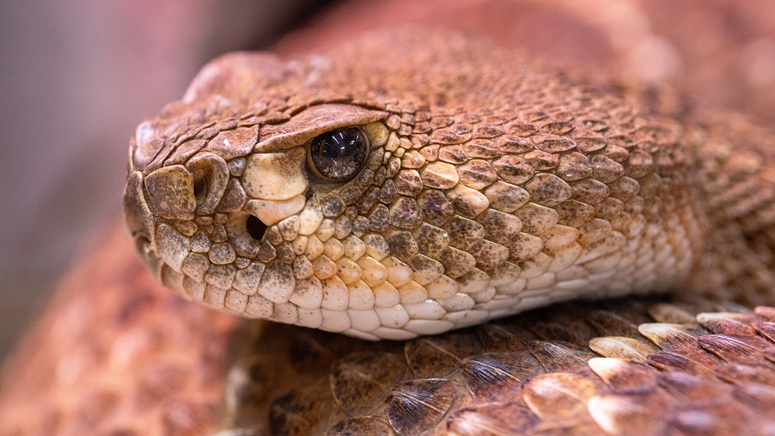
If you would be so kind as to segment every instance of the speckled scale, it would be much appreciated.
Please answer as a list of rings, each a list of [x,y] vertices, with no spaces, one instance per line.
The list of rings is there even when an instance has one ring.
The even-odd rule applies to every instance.
[[[547,371],[552,372],[556,371],[560,368],[568,368],[577,369],[584,365],[586,361],[594,355],[582,347],[575,346],[569,343],[558,342],[534,341],[528,344],[528,348],[533,356],[542,364]]]
[[[586,413],[586,403],[594,396],[598,394],[594,380],[586,374],[560,373],[538,375],[530,380],[523,388],[522,393],[523,399],[531,410],[541,418],[549,420],[560,420],[572,417],[583,417]]]
[[[335,402],[349,414],[353,414],[366,411],[374,407],[379,402],[384,400],[387,395],[387,387],[403,378],[405,369],[404,363],[393,354],[363,353],[352,353],[338,360],[332,365],[330,377],[331,389]]]
[[[330,410],[332,403],[319,401],[321,397],[325,395],[327,387],[324,382],[320,381],[314,384],[300,388],[274,400],[269,408],[269,428],[272,434],[297,435],[310,434],[317,431],[324,414]]]
[[[538,420],[533,413],[519,403],[510,403],[506,404],[474,406],[460,410],[452,414],[447,422],[447,430],[463,436],[485,435],[492,436],[507,434],[521,434],[527,431],[536,424]]]
[[[641,337],[637,329],[636,325],[621,316],[609,311],[592,312],[584,321],[593,328],[598,334],[605,335],[611,335],[624,336],[632,338],[637,338]]]
[[[515,391],[528,380],[538,374],[545,371],[538,361],[528,352],[521,351],[510,353],[487,353],[468,357],[462,363],[461,373],[467,389],[477,402],[483,402],[496,401],[500,398],[507,398],[510,392]]]
[[[539,321],[529,326],[530,331],[539,339],[550,338],[555,341],[571,344],[577,346],[582,346],[586,345],[584,331],[580,331],[576,326],[569,324],[554,322]]]
[[[472,334],[462,334],[453,334],[442,337],[418,338],[405,344],[404,353],[408,364],[414,375],[420,377],[427,377],[445,375],[459,367],[464,356],[479,352],[481,346]]]
[[[732,395],[736,389],[733,385],[726,383],[719,379],[715,378],[705,378],[685,372],[676,371],[657,374],[656,382],[660,388],[664,390],[684,404],[695,404],[699,405],[716,403],[719,398],[728,397]]]
[[[650,393],[656,389],[658,373],[651,367],[647,365],[639,363],[632,363],[626,360],[614,358],[596,358],[591,360],[587,363],[594,373],[607,385],[615,392],[630,393]]]
[[[450,379],[416,379],[399,384],[391,392],[386,402],[386,409],[385,413],[393,429],[399,434],[418,434],[428,430],[440,422],[458,398],[459,391]]]

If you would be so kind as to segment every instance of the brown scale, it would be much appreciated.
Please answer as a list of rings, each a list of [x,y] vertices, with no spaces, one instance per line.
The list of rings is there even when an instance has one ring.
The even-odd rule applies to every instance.
[[[724,310],[708,300],[648,300],[630,299],[556,306],[505,319],[499,322],[438,336],[418,338],[403,344],[374,344],[324,333],[271,324],[243,336],[252,338],[236,347],[232,374],[250,371],[244,365],[270,348],[278,362],[295,360],[294,350],[310,350],[305,359],[321,363],[312,367],[275,366],[276,379],[254,381],[240,377],[229,378],[243,381],[230,386],[228,395],[240,399],[242,391],[261,392],[259,403],[230,403],[227,426],[235,434],[250,428],[274,434],[300,434],[381,431],[385,434],[621,434],[653,435],[670,434],[765,434],[775,424],[770,413],[775,403],[775,366],[764,354],[774,346],[769,337],[758,332],[772,330],[774,309],[764,307],[742,312],[698,313],[694,310]],[[310,408],[309,395],[316,395],[320,405]],[[333,350],[320,356],[316,350]],[[274,380],[283,380],[282,388]]]

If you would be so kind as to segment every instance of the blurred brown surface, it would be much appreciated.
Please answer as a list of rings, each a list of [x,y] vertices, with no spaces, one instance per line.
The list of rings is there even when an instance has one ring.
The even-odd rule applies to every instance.
[[[316,16],[306,27],[283,38],[275,47],[282,53],[308,53],[321,46],[329,46],[368,30],[393,27],[398,24],[443,27],[485,35],[505,46],[527,51],[562,63],[575,64],[671,85],[704,106],[719,109],[741,111],[764,125],[775,125],[775,2],[768,0],[464,0],[430,1],[396,0],[377,2],[343,0],[338,6]]]
[[[106,2],[95,0],[75,0],[52,5],[39,2],[4,2],[0,16],[3,32],[1,82],[6,93],[2,103],[3,157],[0,161],[0,203],[0,299],[0,354],[14,335],[25,328],[33,310],[41,307],[47,290],[66,265],[78,261],[87,248],[99,243],[103,223],[118,212],[118,201],[125,174],[125,150],[128,137],[141,119],[154,114],[165,102],[178,98],[198,67],[212,56],[228,50],[267,47],[274,38],[292,29],[292,23],[310,9],[309,0],[278,2],[240,0],[227,5],[211,0],[153,2],[149,0]],[[301,30],[289,33],[275,47],[283,54],[308,52],[369,30],[409,24],[452,28],[485,34],[506,45],[536,53],[560,62],[580,64],[672,84],[705,106],[741,110],[765,125],[775,123],[775,3],[769,0],[586,0],[458,0],[440,1],[388,0],[381,1],[345,0],[322,11]]]
[[[60,291],[51,301],[51,306],[59,309],[47,313],[28,334],[24,345],[8,363],[13,375],[2,381],[0,392],[0,435],[151,435],[163,423],[164,434],[208,434],[223,390],[223,365],[230,330],[236,322],[236,318],[179,299],[157,284],[141,263],[135,259],[133,243],[122,235],[115,220],[101,247],[86,255],[78,265],[61,278]]]

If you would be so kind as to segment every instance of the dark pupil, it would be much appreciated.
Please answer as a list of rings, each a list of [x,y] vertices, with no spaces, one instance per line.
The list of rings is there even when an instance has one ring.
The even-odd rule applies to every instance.
[[[357,150],[358,146],[359,137],[355,134],[349,131],[335,131],[322,140],[322,146],[319,154],[324,157],[335,158],[350,156]]]
[[[338,180],[349,178],[358,171],[366,160],[367,148],[366,138],[359,128],[342,128],[320,135],[312,140],[310,152],[313,164],[319,173],[325,177]]]

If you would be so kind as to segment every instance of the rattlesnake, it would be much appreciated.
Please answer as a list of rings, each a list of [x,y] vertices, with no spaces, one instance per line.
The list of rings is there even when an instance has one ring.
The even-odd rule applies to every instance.
[[[706,128],[678,101],[653,89],[599,82],[539,66],[467,37],[406,32],[364,38],[322,57],[286,63],[266,55],[235,54],[217,60],[203,70],[180,102],[168,106],[159,117],[141,125],[130,148],[130,175],[125,194],[125,214],[140,251],[157,278],[186,297],[241,316],[264,318],[371,339],[408,339],[421,334],[434,334],[563,300],[659,291],[681,286],[689,292],[725,293],[750,303],[765,301],[770,295],[768,265],[738,240],[753,239],[751,245],[771,247],[765,229],[771,224],[772,196],[765,156],[750,148],[746,154],[729,155],[740,127],[721,122]],[[726,258],[731,254],[740,261],[732,265]],[[760,276],[762,287],[748,281]]]
[[[214,61],[201,72],[182,100],[167,107],[161,116],[140,126],[130,151],[131,173],[125,194],[125,211],[139,250],[160,281],[187,297],[231,313],[317,328],[367,339],[405,339],[448,331],[561,300],[608,297],[673,289],[692,295],[720,295],[747,303],[769,301],[772,292],[769,259],[772,192],[766,148],[771,137],[755,138],[753,127],[720,117],[702,119],[667,91],[589,78],[546,67],[462,35],[406,31],[368,36],[321,56],[289,62],[265,55],[233,54]],[[414,433],[439,418],[405,424],[389,407],[407,408],[405,399],[381,385],[403,381],[404,365],[394,355],[373,351],[337,361],[331,380],[336,403],[349,413],[371,411],[387,396],[387,420],[398,433]],[[413,380],[393,389],[418,390],[451,408],[464,384],[478,398],[470,380],[456,388],[449,377],[435,381]],[[297,394],[286,400],[316,408],[316,399]],[[348,379],[352,372],[368,374],[367,382]],[[621,363],[605,363],[603,371],[619,371]],[[763,141],[739,147],[741,138]],[[623,344],[602,346],[604,355]],[[448,375],[436,367],[427,376]],[[373,418],[365,425],[386,426]],[[451,417],[447,429],[458,428]],[[293,430],[298,422],[282,422]]]
[[[404,342],[370,342],[269,323],[246,323],[233,334],[220,424],[225,434],[440,434],[566,434],[771,433],[775,397],[773,350],[775,308],[742,306],[772,302],[773,192],[771,134],[733,116],[697,113],[669,91],[546,66],[474,38],[454,34],[409,30],[367,36],[321,55],[286,61],[273,56],[238,53],[219,58],[203,69],[181,101],[168,105],[159,117],[140,125],[130,147],[130,171],[124,195],[126,225],[155,278],[184,296],[226,312],[305,326],[372,340],[403,340],[442,333],[563,300],[627,297],[599,302],[568,303],[474,328]],[[631,296],[669,290],[673,296]]]

